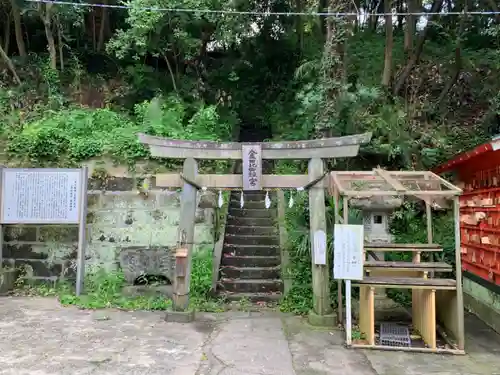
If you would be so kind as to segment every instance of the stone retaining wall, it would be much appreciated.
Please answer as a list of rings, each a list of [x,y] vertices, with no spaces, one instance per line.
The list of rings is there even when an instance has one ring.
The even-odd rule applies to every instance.
[[[149,191],[143,193],[137,188],[138,180],[131,177],[113,177],[108,175],[104,178],[89,179],[88,197],[86,271],[91,272],[99,268],[111,271],[119,266],[119,254],[125,250],[163,250],[167,252],[175,246],[177,239],[177,229],[180,212],[180,192],[157,188],[153,177]],[[14,225],[4,227],[4,241],[3,252],[4,264],[17,267],[27,265],[27,278],[55,280],[60,277],[74,278],[78,236],[78,228],[74,226],[46,225]],[[195,250],[203,246],[213,246],[213,206],[205,203],[198,208],[195,231]]]

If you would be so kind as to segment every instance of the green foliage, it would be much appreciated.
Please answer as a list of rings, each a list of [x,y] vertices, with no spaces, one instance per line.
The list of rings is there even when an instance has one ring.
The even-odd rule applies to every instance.
[[[151,297],[146,296],[130,297],[123,295],[122,289],[127,285],[122,271],[107,272],[99,269],[96,273],[86,275],[85,283],[85,293],[80,296],[76,296],[71,285],[63,281],[55,285],[43,284],[33,286],[23,283],[20,278],[17,284],[17,294],[43,296],[47,297],[56,296],[63,305],[73,305],[85,309],[93,309],[116,308],[128,310],[165,310],[171,307],[171,300],[159,296]],[[202,248],[193,255],[192,262],[190,294],[190,303],[193,308],[200,311],[220,312],[224,310],[223,301],[212,297],[211,292],[213,268],[212,269],[213,257],[211,248]]]
[[[86,275],[85,282],[85,294],[78,296],[75,295],[73,286],[63,280],[54,285],[45,284],[31,285],[27,284],[20,279],[17,283],[17,287],[16,294],[24,295],[50,297],[57,297],[62,304],[67,306],[71,305],[84,309],[96,309],[115,308],[129,310],[165,310],[171,306],[171,301],[160,296],[150,297],[143,296],[135,297],[129,297],[122,294],[122,289],[126,284],[122,271],[106,272],[102,269],[94,273]]]
[[[211,248],[202,248],[193,254],[192,263],[191,280],[190,295],[193,300],[203,300],[208,298],[211,289],[213,269],[213,257]]]
[[[308,193],[294,196],[295,201],[294,206],[286,212],[286,224],[288,239],[287,247],[290,258],[290,266],[288,270],[283,270],[282,272],[292,278],[292,286],[289,292],[284,298],[280,306],[281,311],[291,312],[299,314],[306,314],[312,307],[312,261],[309,224]],[[333,231],[335,219],[335,210],[333,198],[329,197],[325,199],[327,226],[327,249],[333,249]],[[337,282],[331,278],[330,283],[330,295],[332,306],[336,308],[337,298]],[[362,219],[358,210],[350,210],[348,217],[349,223],[354,224],[362,224]],[[328,264],[333,265],[333,252],[329,252]],[[341,200],[339,210],[339,215],[343,216],[342,202]]]
[[[443,17],[430,25],[423,51],[398,95],[380,84],[384,67],[385,37],[383,28],[368,20],[351,27],[341,18],[258,16],[251,12],[317,11],[318,4],[312,2],[200,0],[127,0],[128,9],[111,9],[96,22],[84,22],[87,8],[48,4],[35,5],[19,2],[21,20],[30,31],[24,38],[30,56],[22,58],[14,37],[6,52],[23,83],[17,87],[9,84],[14,74],[8,69],[0,69],[0,142],[10,160],[26,166],[72,166],[94,157],[106,156],[131,166],[139,159],[150,158],[149,152],[137,141],[137,132],[178,139],[225,141],[234,139],[247,130],[255,137],[294,140],[372,132],[372,142],[360,149],[360,157],[336,162],[329,168],[366,170],[378,166],[394,169],[428,169],[500,132],[500,66],[499,62],[500,28],[486,16]],[[296,206],[287,214],[293,274],[296,280],[281,308],[288,311],[305,312],[311,307],[311,275],[307,198],[296,196]],[[415,242],[423,236],[425,227],[418,206],[406,206],[394,215],[393,230],[399,241]],[[403,37],[407,19],[398,17],[395,23],[392,56],[393,80],[397,80],[408,60]],[[209,259],[198,254],[194,260],[200,272],[195,301],[210,301],[206,292]],[[187,12],[157,12],[154,7],[249,11],[242,15]],[[273,173],[305,173],[307,162],[279,162]],[[444,241],[447,250],[449,238],[439,237],[449,226],[449,218],[442,214],[436,220],[436,241]],[[214,173],[227,172],[228,162],[200,162],[201,169]],[[362,13],[376,12],[376,2],[361,1],[357,6]],[[331,201],[327,200],[328,234],[332,233],[333,210]],[[48,56],[48,30],[54,34],[56,53]],[[470,9],[485,10],[488,2],[472,1]],[[46,29],[40,19],[49,12],[50,27]],[[12,14],[10,3],[6,1],[1,13]],[[455,1],[451,6],[459,13],[463,4]],[[170,167],[179,167],[174,161],[158,161]],[[352,212],[350,222],[354,222],[357,213]],[[340,2],[334,11],[343,12]],[[460,51],[460,65],[455,58]]]
[[[138,141],[137,134],[143,133],[179,139],[206,140],[226,140],[229,136],[229,127],[220,121],[216,107],[212,106],[187,107],[181,100],[175,97],[171,97],[164,101],[160,98],[156,98],[149,102],[144,102],[136,106],[134,116],[128,116],[106,108],[100,109],[72,108],[56,111],[47,111],[44,116],[24,125],[21,131],[15,130],[7,131],[8,143],[7,150],[11,157],[33,165],[56,165],[76,163],[101,155],[106,155],[123,162],[132,163],[136,160],[148,157],[149,153]]]
[[[402,208],[398,210],[392,215],[391,230],[396,243],[427,243],[427,228],[426,219],[414,204],[405,203]],[[443,252],[439,253],[422,253],[422,261],[432,261],[445,262],[455,267],[455,256],[454,224],[453,215],[448,210],[447,212],[433,213],[433,242],[439,244],[443,247]],[[411,305],[411,295],[409,291],[393,290],[388,290],[387,293],[392,299],[404,305]],[[388,260],[399,261],[411,261],[411,254],[407,253],[388,253]]]
[[[95,273],[87,277],[85,281],[85,294],[81,296],[77,296],[72,293],[59,292],[59,299],[62,305],[73,305],[87,309],[117,308],[129,310],[165,310],[171,306],[171,300],[159,296],[153,297],[147,297],[143,296],[137,297],[127,297],[122,294],[122,289],[126,284],[122,271],[111,272],[107,273],[101,269]]]
[[[399,243],[427,243],[427,228],[425,215],[421,214],[414,205],[407,203],[399,210],[394,213],[392,217],[391,230],[395,238],[395,241]],[[443,252],[434,254],[430,253],[421,255],[423,260],[431,257],[435,261],[445,262],[454,266],[455,264],[455,253],[454,226],[453,215],[449,210],[444,212],[433,212],[433,242],[439,244],[443,247]],[[398,257],[402,258],[404,254],[399,254]]]
[[[113,53],[120,59],[130,56],[137,60],[148,53],[165,59],[171,51],[182,50],[188,60],[193,58],[199,50],[202,44],[200,34],[205,29],[216,31],[226,31],[226,36],[222,33],[215,33],[220,41],[232,41],[231,34],[243,24],[232,17],[224,17],[223,21],[216,15],[208,14],[164,12],[158,12],[147,8],[157,7],[175,9],[175,8],[188,9],[227,9],[228,4],[224,1],[212,0],[162,0],[161,2],[149,0],[128,0],[127,4],[129,8],[126,20],[127,28],[117,30],[113,38],[107,45],[108,52]],[[220,22],[219,28],[215,29],[213,25]]]
[[[353,327],[352,333],[351,336],[352,340],[366,340],[366,335],[359,330],[359,327]]]
[[[200,311],[219,312],[224,310],[223,301],[212,297],[211,293],[213,269],[213,248],[204,248],[199,250],[193,255],[192,262],[191,276],[190,297],[190,303],[193,308]]]
[[[312,307],[312,274],[309,232],[307,228],[309,227],[309,216],[306,210],[307,194],[294,196],[295,201],[294,206],[286,211],[286,225],[288,237],[287,247],[289,254],[289,269],[282,270],[284,276],[292,278],[292,286],[288,294],[284,296],[280,306],[281,311],[292,312],[298,314],[306,314]]]

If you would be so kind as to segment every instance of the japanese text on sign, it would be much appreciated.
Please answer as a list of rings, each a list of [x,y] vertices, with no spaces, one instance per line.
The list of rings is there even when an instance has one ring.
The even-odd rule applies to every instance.
[[[314,232],[313,250],[314,258],[314,263],[317,265],[326,265],[327,261],[326,251],[327,245],[327,241],[326,234],[323,230],[319,230]]]
[[[2,178],[2,223],[23,223],[28,224],[32,223],[47,224],[75,224],[79,222],[79,212],[80,208],[79,201],[82,189],[82,178],[81,171],[77,169],[14,169],[4,168]]]
[[[242,145],[243,169],[243,190],[261,190],[262,161],[261,158],[261,149],[260,145]]]
[[[334,228],[334,265],[333,274],[335,279],[356,280],[363,280],[363,251],[364,233],[363,226],[361,225],[336,224]]]

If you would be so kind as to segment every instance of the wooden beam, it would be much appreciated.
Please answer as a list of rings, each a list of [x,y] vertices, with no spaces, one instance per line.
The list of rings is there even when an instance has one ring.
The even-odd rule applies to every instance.
[[[388,191],[343,191],[342,193],[343,195],[355,198],[368,198],[374,196],[395,196],[399,195],[410,196],[427,196],[452,197],[457,196],[461,194],[461,192],[448,190],[444,191],[424,191],[426,190],[418,191],[414,191],[408,190],[404,192]]]
[[[391,176],[388,172],[379,168],[375,169],[374,170],[376,174],[377,174],[383,179],[394,189],[399,192],[405,192],[407,189],[398,181],[392,177]]]
[[[425,178],[425,176],[430,174],[435,175],[431,172],[427,171],[386,171],[392,175],[390,176],[398,176],[396,177],[403,176],[409,178],[407,177],[413,176],[421,178]],[[332,172],[340,176],[361,175],[370,175],[374,176],[375,175],[373,171],[374,170],[370,171],[338,171]]]
[[[340,181],[336,172],[332,172],[330,175],[330,177],[333,181],[334,190],[336,189],[338,194],[343,195],[345,190],[341,184],[341,181]]]
[[[454,185],[449,182],[440,176],[430,172],[433,175],[432,178],[436,179],[444,185],[449,189],[451,190],[458,191],[461,193],[462,193],[462,189],[461,189]]]
[[[203,187],[218,189],[242,189],[243,185],[243,180],[242,175],[238,174],[217,175],[213,174],[208,174],[204,175],[198,175],[194,182]],[[309,183],[309,175],[262,175],[262,185],[263,189],[282,188],[288,188],[290,189],[303,187]],[[179,174],[175,173],[164,174],[156,174],[156,186],[166,188],[166,187],[175,188],[183,186],[184,181],[181,178]],[[316,187],[327,187],[326,176],[325,179],[317,183]]]

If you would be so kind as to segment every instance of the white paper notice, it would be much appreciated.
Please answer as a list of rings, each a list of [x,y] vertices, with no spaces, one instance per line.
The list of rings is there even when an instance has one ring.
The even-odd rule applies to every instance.
[[[335,279],[358,280],[363,280],[363,248],[364,236],[363,225],[336,224],[334,230],[334,263],[333,274]]]
[[[4,168],[3,172],[2,187],[2,223],[39,224],[77,224],[79,220],[79,200],[82,189],[82,174],[80,169],[14,169]]]
[[[326,256],[326,251],[327,243],[326,234],[323,230],[319,230],[314,232],[314,241],[313,245],[314,253],[314,263],[317,265],[326,265],[327,261]]]

